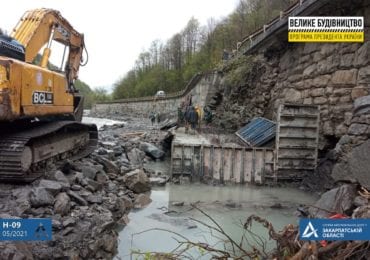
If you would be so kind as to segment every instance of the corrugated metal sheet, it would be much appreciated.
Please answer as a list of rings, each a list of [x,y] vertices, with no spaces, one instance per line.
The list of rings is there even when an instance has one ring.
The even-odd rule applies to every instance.
[[[236,132],[236,135],[249,145],[253,147],[258,147],[263,145],[275,137],[276,133],[276,123],[272,121],[262,117],[258,117],[256,118],[255,118],[249,123],[245,126]]]

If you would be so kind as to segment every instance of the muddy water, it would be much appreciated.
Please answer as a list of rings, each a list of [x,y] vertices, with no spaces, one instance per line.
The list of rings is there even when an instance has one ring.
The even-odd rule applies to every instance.
[[[203,221],[210,224],[211,220],[199,211],[192,209],[190,204],[194,203],[214,219],[236,241],[240,241],[242,233],[242,225],[248,216],[255,214],[265,218],[273,223],[276,230],[280,230],[289,223],[297,224],[298,219],[294,214],[295,209],[301,204],[312,204],[318,197],[292,188],[280,188],[245,186],[214,186],[199,184],[186,184],[184,185],[168,184],[164,187],[155,187],[151,192],[152,203],[144,209],[133,212],[129,214],[130,223],[120,232],[119,254],[120,259],[142,259],[137,255],[133,255],[132,251],[151,252],[169,252],[178,246],[178,242],[174,239],[185,240],[174,233],[180,234],[190,240],[215,244],[220,240],[210,234],[210,230],[193,219]],[[257,223],[252,226],[252,231],[266,239],[267,248],[271,249],[275,244],[268,240],[267,231]],[[148,167],[165,173],[169,171],[169,161],[152,163]],[[283,208],[275,209],[270,206],[281,203]],[[173,206],[177,202],[184,202],[184,206]],[[172,232],[157,230],[150,230],[154,228],[168,230]],[[191,251],[192,256],[200,255],[195,251]],[[249,240],[254,244],[253,240],[249,235]],[[200,259],[210,259],[205,256]]]

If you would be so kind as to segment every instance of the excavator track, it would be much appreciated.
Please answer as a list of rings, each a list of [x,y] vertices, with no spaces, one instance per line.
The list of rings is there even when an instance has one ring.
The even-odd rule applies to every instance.
[[[98,134],[96,125],[84,124],[74,121],[59,121],[55,122],[34,122],[27,125],[22,125],[20,128],[13,125],[6,126],[0,125],[0,181],[30,182],[43,175],[50,165],[55,165],[67,158],[72,160],[76,160],[87,156],[96,148],[98,140]]]

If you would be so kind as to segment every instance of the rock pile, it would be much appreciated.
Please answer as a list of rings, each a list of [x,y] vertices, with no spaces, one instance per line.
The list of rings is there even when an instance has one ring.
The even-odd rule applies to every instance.
[[[119,126],[104,127],[100,134],[99,147],[91,156],[75,162],[67,161],[61,166],[53,168],[41,179],[26,185],[0,184],[0,218],[52,218],[53,240],[45,242],[0,242],[0,259],[112,259],[117,252],[117,224],[128,224],[127,214],[133,208],[142,208],[151,202],[148,192],[151,188],[149,172],[142,166],[145,162],[153,159],[145,153],[155,153],[155,158],[164,157],[164,152],[155,145],[159,138],[145,133],[138,135],[128,135],[122,134],[123,125]]]

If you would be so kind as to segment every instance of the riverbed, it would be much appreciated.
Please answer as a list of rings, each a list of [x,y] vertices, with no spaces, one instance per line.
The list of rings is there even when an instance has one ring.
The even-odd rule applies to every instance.
[[[283,188],[261,187],[250,185],[235,185],[215,186],[197,183],[187,184],[177,184],[167,183],[166,187],[154,187],[151,192],[152,203],[142,210],[134,211],[129,214],[130,223],[119,233],[118,259],[142,259],[132,252],[138,251],[143,252],[169,252],[175,249],[179,244],[175,239],[185,241],[178,234],[190,240],[215,245],[219,242],[219,234],[210,234],[210,229],[201,224],[197,220],[212,224],[211,219],[197,209],[191,208],[193,204],[215,220],[234,240],[239,242],[243,233],[242,225],[249,215],[253,214],[263,217],[272,222],[276,230],[281,230],[286,224],[297,224],[298,218],[295,214],[295,209],[302,204],[307,205],[317,200],[317,196],[294,188]],[[253,232],[265,239],[267,251],[275,245],[268,237],[267,230],[257,223],[252,228]],[[152,163],[148,167],[165,173],[169,171],[169,161]],[[199,256],[199,252],[189,251],[194,256]],[[255,245],[253,238],[249,236],[250,242]],[[209,256],[205,256],[200,259],[209,259]]]

